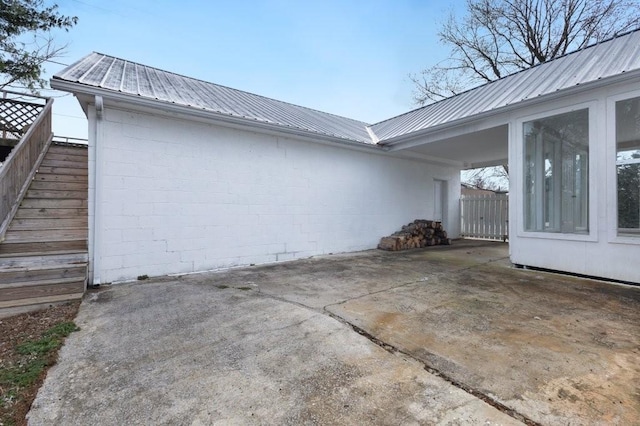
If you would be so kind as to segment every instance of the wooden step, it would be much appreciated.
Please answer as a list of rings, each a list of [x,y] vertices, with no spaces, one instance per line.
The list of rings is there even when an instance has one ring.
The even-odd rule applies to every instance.
[[[88,156],[86,150],[83,156],[82,153],[75,152],[77,153],[69,152],[60,152],[48,151],[45,155],[44,159],[56,161],[67,161],[82,162],[86,163],[88,160]]]
[[[85,190],[45,190],[29,189],[25,195],[25,199],[35,199],[39,198],[46,199],[70,199],[68,200],[77,199],[82,200],[88,198],[88,192]]]
[[[84,183],[88,182],[88,175],[60,175],[40,172],[35,176],[34,181],[53,182],[80,182]]]
[[[65,175],[70,175],[79,176],[88,175],[88,169],[84,168],[55,167],[49,166],[40,166],[38,169],[38,173],[48,174]]]
[[[33,180],[29,186],[29,190],[44,190],[49,191],[53,190],[58,191],[83,191],[86,193],[88,189],[88,181],[70,182],[48,181]]]
[[[0,259],[0,267],[12,265],[5,262],[12,257],[44,255],[78,253],[86,252],[87,248],[87,242],[85,238],[81,240],[55,241],[27,242],[9,242],[5,241],[0,244],[0,257],[6,259]]]
[[[47,154],[51,153],[52,154],[67,155],[84,156],[88,156],[88,149],[86,148],[74,147],[55,145],[52,144],[49,148]]]
[[[51,229],[80,228],[86,229],[88,226],[88,217],[87,215],[69,218],[49,218],[45,219],[41,218],[29,218],[25,219],[19,218],[15,218],[11,223],[8,231],[17,230],[40,230]]]
[[[64,168],[83,169],[87,169],[88,165],[87,160],[83,161],[80,159],[77,161],[70,161],[56,160],[48,159],[46,156],[41,163],[40,167],[59,167]]]
[[[41,229],[10,229],[6,232],[4,242],[22,242],[35,241],[39,238],[43,241],[67,241],[71,239],[83,239],[88,232],[88,227],[82,225],[78,227],[60,227]]]
[[[8,230],[5,235],[5,239],[2,243],[10,243],[15,242],[20,243],[60,241],[86,240],[88,237],[88,228],[65,228],[63,229],[24,230]]]
[[[45,297],[72,294],[85,291],[85,282],[84,278],[80,279],[74,278],[75,279],[61,280],[56,283],[50,283],[42,285],[36,285],[13,287],[0,287],[0,303],[14,301],[22,299],[40,298]]]
[[[87,163],[88,157],[85,151],[84,155],[80,154],[78,155],[74,154],[60,153],[56,153],[50,151],[46,153],[45,159],[50,160],[65,161],[82,162]]]
[[[21,207],[16,214],[14,220],[18,219],[35,218],[46,218],[53,219],[58,218],[62,219],[67,218],[84,217],[88,217],[88,208],[64,208],[60,209],[52,208],[25,208]]]
[[[84,279],[86,272],[86,262],[81,265],[75,265],[57,264],[47,269],[8,268],[6,269],[0,269],[0,286],[7,285],[5,286],[19,285],[25,283],[47,281],[73,278],[80,279]]]
[[[59,199],[23,199],[20,208],[25,208],[46,209],[50,208],[57,209],[71,208],[70,209],[84,208],[88,207],[88,200],[76,199],[69,200]]]
[[[52,145],[39,168],[0,246],[0,311],[20,309],[29,309],[49,303],[53,303],[81,298],[85,291],[88,259],[87,247],[88,229],[88,157],[86,149]]]
[[[63,252],[38,254],[19,256],[15,256],[8,258],[0,258],[0,270],[7,272],[12,270],[27,269],[35,270],[36,269],[44,269],[58,267],[68,267],[85,265],[88,261],[88,255],[86,250],[71,252],[73,251]]]
[[[32,307],[46,307],[53,303],[65,302],[70,300],[81,299],[84,295],[84,291],[81,293],[62,294],[57,296],[31,297],[27,299],[10,300],[6,302],[0,302],[0,314],[3,314],[8,311],[16,314],[30,311]],[[21,308],[25,306],[25,310]]]

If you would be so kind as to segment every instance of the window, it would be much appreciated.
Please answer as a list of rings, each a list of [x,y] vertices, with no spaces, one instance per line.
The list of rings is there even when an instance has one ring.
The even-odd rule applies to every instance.
[[[588,195],[589,175],[588,171],[589,139],[589,124],[588,109],[579,110],[530,121],[523,123],[524,141],[524,227],[526,231],[588,234]]]
[[[633,235],[640,236],[640,97],[616,102],[615,112],[616,116],[616,153],[617,189],[617,218],[619,235]]]

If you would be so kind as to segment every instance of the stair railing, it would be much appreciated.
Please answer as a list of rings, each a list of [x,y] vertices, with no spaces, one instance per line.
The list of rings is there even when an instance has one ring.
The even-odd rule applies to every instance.
[[[0,168],[0,221],[0,241],[4,240],[7,229],[28,189],[31,182],[52,140],[52,109],[53,99],[47,99],[45,106],[14,148]]]

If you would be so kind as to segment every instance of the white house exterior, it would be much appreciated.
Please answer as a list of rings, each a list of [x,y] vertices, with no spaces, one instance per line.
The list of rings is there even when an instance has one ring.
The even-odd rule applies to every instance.
[[[371,125],[184,77],[94,52],[53,77],[51,87],[75,93],[89,118],[90,233],[91,281],[97,283],[133,279],[137,276],[188,272],[293,259],[321,254],[374,248],[380,238],[416,218],[442,218],[451,236],[459,235],[459,170],[508,162],[510,171],[510,256],[515,264],[640,283],[640,201],[634,184],[640,175],[640,32],[633,32],[400,116]]]
[[[105,107],[100,128],[99,147],[92,146],[90,156],[102,159],[101,164],[89,163],[98,170],[93,187],[98,186],[95,237],[98,244],[94,258],[95,278],[105,282],[133,278],[142,274],[155,275],[199,271],[225,267],[281,261],[320,254],[361,250],[375,247],[380,238],[416,218],[433,216],[433,179],[448,181],[453,189],[460,183],[457,168],[428,165],[424,162],[277,135],[264,134],[194,121],[185,117],[165,116],[157,112],[135,112],[115,105]],[[455,207],[456,194],[452,190],[449,206],[453,224],[457,224]]]

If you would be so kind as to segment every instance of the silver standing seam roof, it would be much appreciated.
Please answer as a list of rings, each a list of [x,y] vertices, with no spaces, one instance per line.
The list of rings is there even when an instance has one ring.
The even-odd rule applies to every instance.
[[[640,29],[511,75],[440,101],[372,125],[359,121],[303,107],[169,72],[99,53],[92,53],[53,76],[50,86],[77,93],[92,93],[92,89],[102,89],[138,98],[144,98],[209,112],[213,115],[223,115],[350,141],[367,144],[384,143],[392,139],[397,140],[431,128],[489,112],[571,88],[640,69]]]
[[[79,93],[84,88],[98,88],[142,98],[157,100],[161,103],[169,103],[206,111],[216,114],[245,119],[347,140],[372,144],[371,138],[367,130],[367,123],[303,107],[173,73],[99,53],[94,52],[54,75],[50,85],[55,89],[57,81],[77,83]]]
[[[636,70],[640,70],[640,29],[563,56],[523,71],[518,72],[451,97],[387,120],[374,124],[371,128],[381,142],[407,135],[439,125],[445,124],[548,95],[564,90]]]

